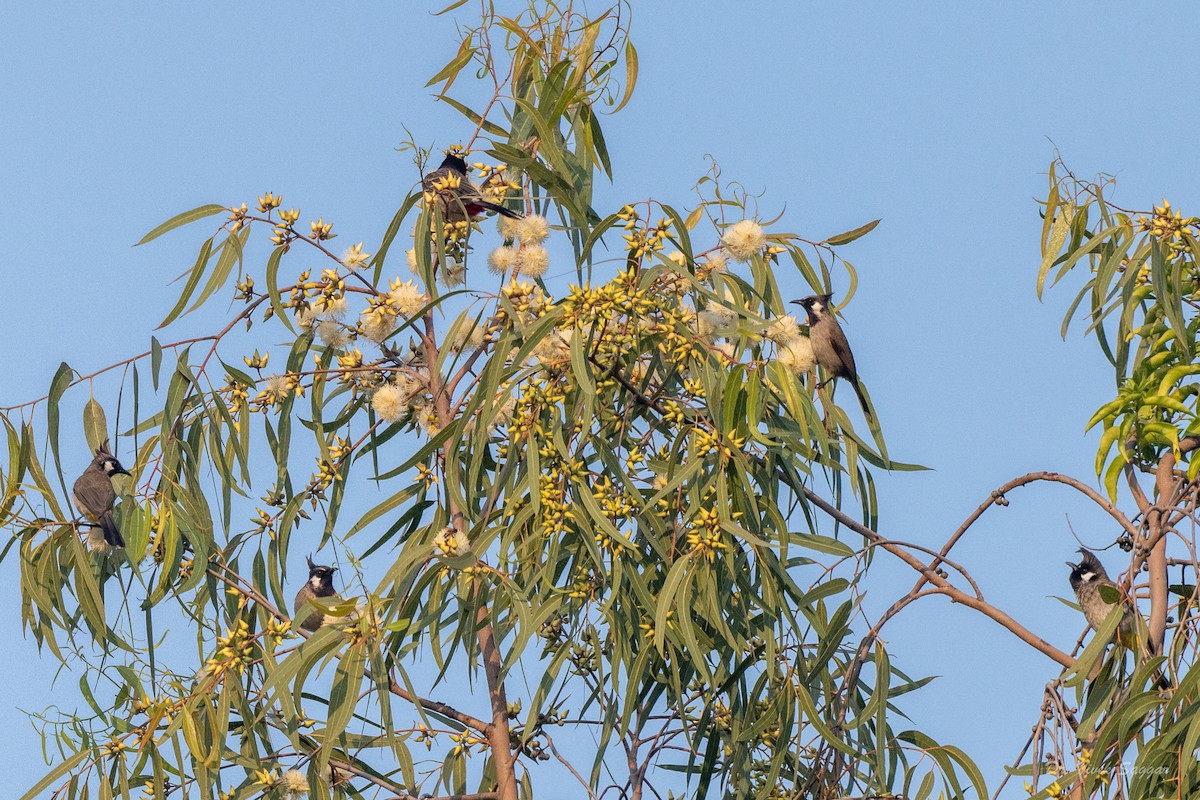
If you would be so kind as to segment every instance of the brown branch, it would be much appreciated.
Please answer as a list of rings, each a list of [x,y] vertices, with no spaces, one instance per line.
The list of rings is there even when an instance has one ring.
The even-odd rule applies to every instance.
[[[1075,663],[1073,658],[1031,632],[1003,611],[987,602],[969,595],[951,584],[913,555],[859,522],[806,487],[802,485],[797,487],[811,503],[842,524],[886,550],[907,564],[923,576],[926,581],[934,585],[939,593],[946,595],[952,601],[976,610],[995,621],[1032,647],[1065,667],[1071,667]]]
[[[979,519],[985,511],[1012,490],[1039,481],[1055,482],[1074,488],[1092,500],[1115,519],[1130,536],[1136,536],[1139,531],[1127,517],[1107,499],[1086,484],[1072,477],[1053,472],[1039,471],[1029,473],[1009,481],[993,492],[964,522],[947,541],[940,552],[939,558],[930,563],[930,568],[936,568],[971,525]]]
[[[459,711],[453,707],[441,702],[427,699],[414,695],[399,684],[393,677],[389,675],[389,692],[415,705],[419,705],[425,709],[455,720],[461,724],[482,734],[486,734],[489,726],[486,722],[464,712]]]
[[[346,761],[338,759],[330,759],[328,763],[332,767],[340,771],[346,772],[365,780],[390,792],[400,792],[402,797],[408,796],[407,791],[404,787],[379,777],[368,771],[361,769]]]
[[[1166,536],[1172,528],[1169,524],[1168,513],[1175,505],[1181,482],[1175,471],[1176,462],[1175,450],[1168,449],[1162,455],[1155,470],[1155,502],[1146,508],[1146,498],[1131,471],[1127,470],[1126,474],[1136,501],[1144,513],[1146,529],[1144,538],[1135,535],[1134,552],[1129,572],[1123,582],[1127,586],[1131,586],[1143,563],[1148,563],[1150,604],[1150,615],[1148,620],[1150,652],[1155,655],[1163,653],[1168,606],[1168,585],[1166,547]],[[1187,437],[1179,441],[1178,452],[1185,455],[1200,446],[1200,438]]]
[[[476,635],[487,681],[491,708],[491,723],[479,729],[487,739],[492,754],[498,786],[496,797],[502,800],[517,800],[516,760],[511,749],[508,719],[508,703],[503,677],[503,661],[498,648],[486,603],[480,602],[476,617],[477,626]],[[425,318],[426,334],[421,338],[430,370],[430,391],[440,424],[445,427],[453,422],[450,394],[445,391],[444,381],[434,367],[438,362],[438,349],[432,327],[432,316],[428,311]],[[467,521],[463,512],[452,499],[448,499],[448,508],[452,524],[461,536],[466,536]],[[455,442],[447,440],[442,449],[444,463],[447,470],[453,462]],[[473,590],[473,598],[478,599],[482,590],[477,582]]]
[[[1150,501],[1145,494],[1140,484],[1137,480],[1137,474],[1131,461],[1126,461],[1123,470],[1126,478],[1127,486],[1135,502],[1139,509],[1139,513],[1144,516],[1149,513],[1152,505]],[[1136,537],[1140,531],[1135,531],[1132,535]]]

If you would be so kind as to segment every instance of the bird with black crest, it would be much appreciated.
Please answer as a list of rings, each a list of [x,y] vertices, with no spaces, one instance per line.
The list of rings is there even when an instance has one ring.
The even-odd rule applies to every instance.
[[[446,222],[458,222],[480,216],[487,210],[514,219],[520,219],[523,215],[514,209],[485,199],[480,188],[472,182],[467,173],[467,165],[464,158],[465,151],[456,145],[447,150],[444,159],[439,167],[422,177],[422,187],[427,200],[436,201]]]
[[[1116,583],[1109,578],[1103,565],[1095,554],[1086,548],[1079,548],[1082,557],[1079,563],[1065,562],[1071,569],[1069,581],[1077,602],[1089,626],[1094,630],[1100,630],[1109,614],[1117,604],[1122,604],[1122,615],[1114,634],[1114,640],[1121,646],[1139,656],[1150,654],[1150,648],[1141,646],[1139,639],[1137,613],[1131,605],[1122,600],[1122,593]],[[1155,678],[1159,688],[1169,688],[1170,682],[1161,671]]]
[[[817,365],[826,371],[829,377],[816,388],[820,388],[835,378],[843,378],[849,381],[858,398],[865,415],[871,417],[869,405],[859,383],[854,357],[846,337],[839,324],[835,313],[829,306],[832,294],[812,295],[792,302],[803,307],[808,315],[809,337]]]
[[[105,544],[110,547],[125,547],[125,542],[112,514],[116,498],[116,491],[112,482],[113,475],[130,475],[110,452],[106,439],[96,450],[93,460],[74,484],[72,493],[74,502],[84,516],[99,528]]]
[[[325,622],[325,613],[310,601],[318,599],[337,598],[338,594],[331,583],[336,567],[314,564],[310,556],[306,558],[310,574],[305,584],[298,592],[295,598],[293,620],[301,619],[300,626],[307,631],[317,631]],[[310,613],[305,614],[306,607]]]

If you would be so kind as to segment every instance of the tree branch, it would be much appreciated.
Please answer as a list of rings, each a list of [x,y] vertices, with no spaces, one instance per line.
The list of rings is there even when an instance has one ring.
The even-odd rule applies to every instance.
[[[1003,611],[987,602],[969,595],[951,584],[917,558],[859,522],[806,487],[801,485],[799,489],[811,503],[841,523],[899,558],[919,573],[940,592],[956,602],[976,610],[995,621],[1032,647],[1065,667],[1072,667],[1076,661],[1070,656],[1034,634]]]

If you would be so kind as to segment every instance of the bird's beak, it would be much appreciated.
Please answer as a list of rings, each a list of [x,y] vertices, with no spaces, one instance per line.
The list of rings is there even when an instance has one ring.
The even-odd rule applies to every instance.
[[[1065,562],[1065,564],[1073,570],[1077,568],[1079,566],[1078,564],[1074,564],[1070,562]]]

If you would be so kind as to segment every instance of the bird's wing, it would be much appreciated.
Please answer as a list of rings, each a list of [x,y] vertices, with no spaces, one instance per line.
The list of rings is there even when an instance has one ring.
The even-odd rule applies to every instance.
[[[295,614],[299,614],[300,610],[305,606],[308,600],[314,596],[310,587],[306,584],[296,595],[293,606]]]
[[[109,480],[101,475],[90,475],[86,474],[76,481],[73,489],[74,497],[81,510],[90,515],[96,516],[111,508],[115,500],[115,492]]]
[[[848,341],[839,326],[835,331],[836,335],[830,336],[831,344],[841,363],[848,369],[849,376],[857,383],[857,371],[853,355],[849,346]]]
[[[427,173],[422,179],[423,190],[432,191],[436,182],[450,173],[447,168],[440,168]]]

